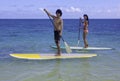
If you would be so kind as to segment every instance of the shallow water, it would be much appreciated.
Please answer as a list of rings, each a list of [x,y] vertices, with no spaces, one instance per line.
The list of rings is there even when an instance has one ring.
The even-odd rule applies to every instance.
[[[52,24],[48,21],[50,20],[0,20],[0,72],[0,81],[119,81],[120,79],[120,50],[119,51],[120,44],[120,40],[119,42],[120,37],[120,33],[119,29],[120,25],[120,20],[101,20],[98,19],[94,20],[90,20],[89,33],[88,38],[89,46],[96,47],[106,47],[115,48],[112,50],[90,51],[79,51],[73,50],[73,52],[82,53],[93,53],[97,54],[97,57],[90,58],[84,59],[69,59],[41,60],[25,60],[13,58],[8,55],[11,53],[54,53],[57,51],[54,49],[50,48],[50,45],[55,45],[53,39],[53,33]],[[79,31],[77,30],[78,24],[78,20],[74,19],[70,20],[64,20],[64,27],[63,36],[65,40],[68,44],[72,46],[77,45],[77,37],[78,33],[75,31]],[[83,46],[82,36],[80,36],[81,40],[80,41],[80,45]],[[63,50],[61,51],[64,53],[67,51]],[[64,45],[62,41],[61,40],[61,44]],[[82,35],[82,31],[81,34],[79,35]]]

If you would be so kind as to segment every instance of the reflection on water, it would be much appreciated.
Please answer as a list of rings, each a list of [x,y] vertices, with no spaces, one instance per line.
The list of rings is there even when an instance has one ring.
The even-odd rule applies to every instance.
[[[2,67],[0,67],[0,73],[1,71],[0,78],[1,76],[0,81],[44,81],[42,80],[47,81],[71,81],[75,80],[73,81],[82,80],[87,80],[87,79],[90,74],[89,72],[90,72],[89,68],[90,68],[89,62],[86,58],[86,60],[82,59],[83,60],[76,59],[78,60],[72,59],[67,59],[69,60],[61,59],[63,60],[58,59],[54,60],[44,60],[36,61],[24,60],[20,60],[12,58],[11,59],[4,61],[6,60],[1,60],[5,62],[4,63],[0,62],[0,63]],[[82,79],[81,77],[82,75]]]
[[[120,79],[119,76],[119,63],[117,60],[113,60],[117,58],[112,58],[109,56],[107,54],[105,58],[105,55],[100,55],[97,57],[85,59],[65,59],[47,60],[23,60],[12,58],[1,59],[0,64],[0,81],[115,81]],[[115,61],[111,62],[113,63],[109,63],[109,60],[103,61],[105,60],[102,60],[107,58]]]

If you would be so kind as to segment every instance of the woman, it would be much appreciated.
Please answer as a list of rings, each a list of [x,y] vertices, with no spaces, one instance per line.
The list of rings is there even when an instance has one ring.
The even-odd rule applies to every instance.
[[[87,48],[88,47],[88,43],[86,38],[88,33],[88,31],[89,19],[87,14],[84,14],[83,17],[84,17],[84,21],[82,22],[83,24],[83,34],[84,46],[85,44],[84,48]],[[82,20],[81,19],[81,21],[82,21]]]

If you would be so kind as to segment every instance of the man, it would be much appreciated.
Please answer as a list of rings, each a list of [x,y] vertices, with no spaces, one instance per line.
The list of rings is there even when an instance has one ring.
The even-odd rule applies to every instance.
[[[63,20],[61,19],[62,13],[63,12],[59,9],[56,10],[56,16],[55,16],[51,14],[45,9],[44,10],[48,15],[49,16],[53,18],[54,30],[54,38],[58,51],[56,55],[56,56],[60,56],[61,55],[60,46],[60,39],[62,35],[63,25]]]

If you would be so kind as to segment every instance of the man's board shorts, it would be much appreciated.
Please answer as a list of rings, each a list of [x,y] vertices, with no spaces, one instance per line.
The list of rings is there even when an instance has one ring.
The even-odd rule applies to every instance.
[[[56,41],[60,41],[61,35],[60,37],[60,32],[62,31],[54,31],[54,40]]]

